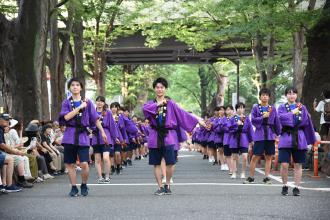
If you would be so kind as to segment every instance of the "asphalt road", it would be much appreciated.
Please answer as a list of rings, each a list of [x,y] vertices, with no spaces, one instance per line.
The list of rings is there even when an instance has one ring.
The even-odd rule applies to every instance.
[[[157,188],[154,183],[152,167],[147,164],[147,160],[138,161],[134,162],[133,167],[126,168],[121,176],[113,176],[111,185],[96,185],[96,170],[92,166],[89,184],[90,193],[88,197],[69,198],[67,195],[70,189],[67,176],[61,176],[41,184],[36,184],[34,188],[25,190],[19,193],[0,196],[0,219],[136,219],[239,219],[330,219],[330,180],[325,178],[318,180],[313,180],[308,177],[304,177],[303,189],[300,197],[293,197],[291,187],[289,196],[281,197],[281,183],[274,180],[272,185],[255,184],[251,185],[243,185],[241,179],[231,180],[226,172],[221,172],[218,166],[212,166],[197,153],[193,152],[180,152],[179,162],[177,166],[172,189],[174,195],[162,196],[156,196],[152,194]],[[256,173],[256,182],[261,183],[263,175]],[[274,179],[278,174],[274,173]]]

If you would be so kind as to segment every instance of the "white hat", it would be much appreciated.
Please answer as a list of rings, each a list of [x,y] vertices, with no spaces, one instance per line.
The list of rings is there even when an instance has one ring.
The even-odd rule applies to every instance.
[[[14,119],[10,119],[10,126],[8,127],[12,128],[15,127],[18,123],[18,121]]]

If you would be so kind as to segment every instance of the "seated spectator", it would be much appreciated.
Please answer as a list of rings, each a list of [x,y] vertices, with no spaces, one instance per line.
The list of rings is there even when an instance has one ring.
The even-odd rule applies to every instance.
[[[54,138],[53,145],[55,145],[57,149],[61,152],[64,152],[64,148],[61,143],[62,143],[63,135],[66,128],[66,126],[64,125],[60,125],[58,129],[56,127],[54,131],[54,126],[53,128],[54,134]]]
[[[0,175],[0,193],[6,194],[9,193],[13,192],[17,192],[21,191],[21,188],[12,183],[13,180],[12,180],[14,168],[14,162],[13,157],[7,154],[0,150],[0,169],[2,176],[2,178]],[[0,147],[1,149],[1,145]]]
[[[61,126],[58,127],[60,128],[55,128],[54,133],[55,133],[54,140],[53,144],[56,149],[60,152],[61,152],[61,156],[63,156],[62,158],[63,160],[62,159],[62,164],[61,164],[63,168],[61,169],[63,170],[67,169],[65,168],[64,159],[64,148],[61,143],[62,143],[63,135],[66,128],[65,125],[61,125]]]
[[[55,169],[53,172],[54,175],[56,175],[60,173],[62,169],[61,163],[62,161],[61,157],[61,153],[52,145],[50,136],[52,131],[52,126],[49,124],[45,125],[44,125],[42,129],[41,140],[42,146],[46,149],[47,149],[50,154],[52,158]]]
[[[13,184],[12,180],[14,168],[14,159],[12,155],[5,153],[7,152],[12,154],[23,155],[25,155],[24,154],[15,149],[13,149],[7,146],[5,142],[4,133],[4,128],[9,126],[10,115],[3,113],[0,116],[0,168],[2,168],[2,184],[0,187],[3,192],[4,188],[6,192],[17,192],[21,191],[21,188]],[[22,177],[21,175],[19,180],[24,186],[25,182],[27,186],[30,184],[25,181],[24,176],[24,172]]]
[[[11,119],[10,122],[10,127],[6,127],[5,130],[5,141],[8,146],[12,148],[14,148],[24,153],[25,153],[24,144],[19,136],[17,130],[15,129],[20,127],[20,126],[17,120]],[[23,156],[21,156],[24,162],[24,176],[26,180],[30,180],[33,179],[30,169],[29,159],[27,155]],[[25,143],[27,141],[26,139]]]
[[[40,177],[36,180],[42,182],[42,181],[47,179],[51,179],[55,178],[51,175],[49,173],[45,157],[39,153],[38,148],[41,149],[41,145],[38,141],[39,131],[38,125],[30,122],[30,123],[25,130],[25,134],[28,138],[28,141],[26,142],[24,146],[28,148],[28,153],[33,155],[36,156],[38,165],[39,176]]]
[[[6,143],[6,140],[5,143],[9,149],[10,148],[14,150],[12,151],[6,152],[12,155],[14,159],[14,166],[17,170],[18,174],[18,178],[17,185],[24,188],[29,188],[33,187],[33,184],[27,182],[24,174],[26,173],[24,168],[25,158],[28,160],[28,159],[29,158],[25,157],[25,153],[17,148],[18,147],[13,147],[13,148]],[[3,132],[4,132],[3,136],[5,137],[5,133],[8,132],[9,132],[9,127],[3,127]],[[29,175],[31,176],[31,172]]]

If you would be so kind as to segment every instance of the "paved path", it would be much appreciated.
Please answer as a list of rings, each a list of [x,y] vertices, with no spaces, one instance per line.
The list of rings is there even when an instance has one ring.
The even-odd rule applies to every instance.
[[[324,178],[318,181],[305,177],[303,186],[308,188],[301,191],[302,196],[293,198],[290,188],[290,196],[284,197],[280,195],[281,183],[274,180],[272,185],[255,184],[251,185],[243,185],[241,179],[231,180],[228,174],[220,171],[218,166],[212,166],[206,160],[202,160],[200,155],[194,152],[180,152],[179,162],[177,166],[172,190],[174,194],[170,196],[154,196],[153,193],[156,189],[154,182],[151,166],[147,165],[147,160],[134,162],[134,166],[125,169],[123,175],[113,176],[111,185],[97,185],[95,168],[91,169],[91,177],[89,183],[90,193],[88,197],[69,198],[67,194],[69,190],[68,180],[66,176],[61,176],[42,184],[37,184],[34,188],[18,193],[0,196],[0,219],[136,219],[220,219],[330,219],[330,180]],[[262,175],[258,173],[255,180],[261,184]],[[323,191],[314,189],[321,187]]]

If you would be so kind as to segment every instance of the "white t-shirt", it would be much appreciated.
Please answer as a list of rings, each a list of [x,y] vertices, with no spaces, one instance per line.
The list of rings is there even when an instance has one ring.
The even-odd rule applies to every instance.
[[[6,144],[11,147],[13,147],[21,143],[21,139],[20,139],[18,134],[16,130],[14,129],[10,129],[9,132],[4,135],[5,137]]]
[[[324,107],[325,103],[324,100],[322,101],[320,101],[317,106],[316,109],[317,112],[322,112],[320,120],[320,124],[322,124],[326,123],[324,119]],[[330,102],[330,99],[325,99],[326,102]]]

